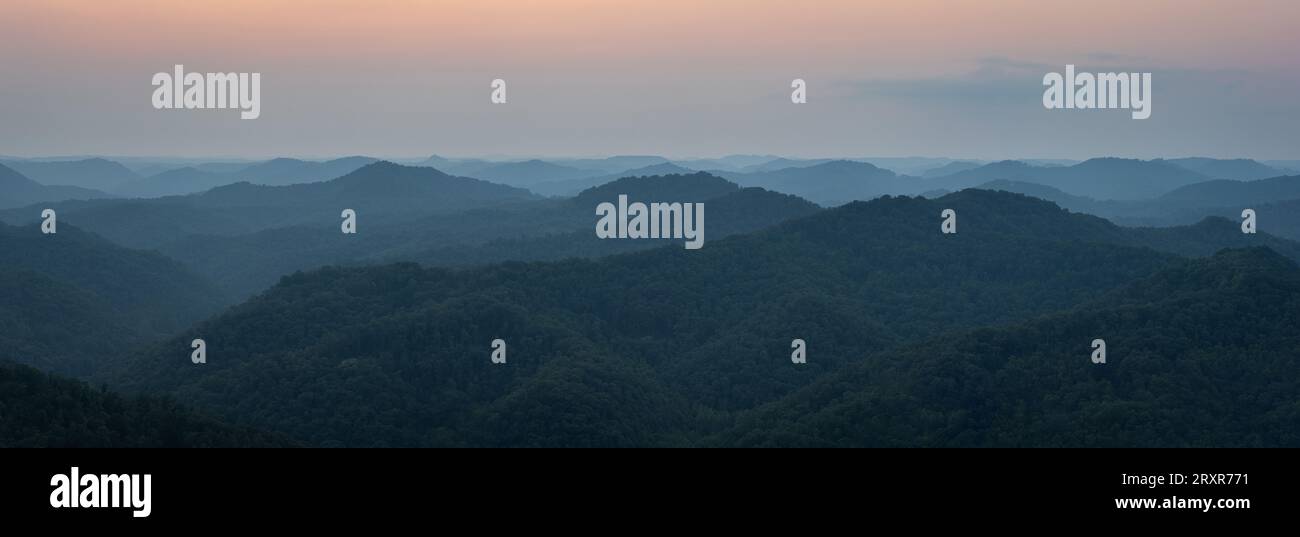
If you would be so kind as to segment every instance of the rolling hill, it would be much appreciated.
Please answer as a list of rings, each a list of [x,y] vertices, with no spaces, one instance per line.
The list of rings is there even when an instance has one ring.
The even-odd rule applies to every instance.
[[[237,236],[192,235],[160,246],[160,251],[184,262],[221,285],[232,296],[247,296],[273,285],[281,276],[330,264],[350,265],[410,261],[439,266],[461,266],[503,261],[551,260],[572,257],[594,257],[660,246],[677,240],[614,241],[597,239],[594,234],[595,208],[601,202],[616,201],[619,193],[644,202],[707,202],[706,241],[752,231],[817,211],[816,205],[791,196],[755,189],[745,189],[712,175],[700,174],[626,178],[587,190],[572,199],[530,201],[430,216],[393,223],[368,224],[355,236],[343,236],[335,225],[281,227]]]
[[[868,200],[884,195],[919,193],[921,184],[919,179],[899,175],[868,163],[843,160],[835,160],[805,166],[781,168],[774,171],[761,171],[744,174],[725,174],[723,175],[745,186],[754,186],[799,196],[824,206],[834,206],[857,200]]]
[[[113,193],[124,197],[151,198],[199,193],[218,187],[243,182],[259,185],[282,186],[325,181],[346,175],[378,160],[360,156],[340,158],[322,162],[285,158],[279,158],[253,164],[213,164],[180,167],[159,172],[118,186]]]
[[[670,175],[680,175],[696,173],[692,170],[670,163],[665,162],[619,172],[612,174],[586,178],[572,179],[538,183],[528,187],[531,191],[544,196],[573,196],[589,188],[612,182],[625,177],[640,177]]]
[[[0,225],[0,360],[31,365],[62,374],[83,377],[107,368],[131,346],[173,334],[214,313],[229,303],[212,284],[186,269],[178,263],[157,253],[127,250],[66,224],[59,224],[58,234],[44,235],[36,226],[16,227]]]
[[[147,397],[125,397],[91,388],[83,383],[53,376],[28,367],[0,362],[0,448],[165,448],[194,447],[287,447],[296,445],[282,436],[224,424],[212,418],[198,414],[172,400]]]
[[[268,186],[239,183],[223,186],[199,194],[143,200],[108,200],[54,204],[61,222],[68,222],[132,248],[154,248],[195,235],[235,236],[284,227],[307,226],[338,230],[341,211],[349,208],[357,211],[360,225],[404,221],[437,214],[447,214],[475,208],[535,199],[535,195],[524,190],[468,178],[451,176],[430,168],[402,166],[386,162],[377,162],[330,181],[282,186]],[[0,212],[0,220],[12,223],[27,223],[39,216],[39,211],[25,209]]]
[[[1127,230],[1095,217],[1068,213],[1047,202],[1013,194],[968,189],[937,200],[889,198],[853,203],[753,233],[718,240],[695,252],[676,245],[595,260],[499,264],[467,270],[424,268],[412,264],[326,269],[289,276],[267,292],[176,337],[140,352],[110,378],[128,391],[171,394],[231,422],[279,432],[315,446],[409,445],[691,445],[709,442],[754,409],[784,408],[784,401],[842,370],[856,370],[867,357],[908,347],[911,342],[996,324],[1022,323],[1132,289],[1133,282],[1188,266],[1188,260],[1152,249],[1181,250],[1190,242],[1203,246],[1223,237],[1199,227],[1175,228],[1160,236]],[[210,343],[209,365],[191,368],[184,353],[189,339],[202,336]],[[810,341],[809,364],[793,368],[788,353],[793,337]],[[1046,441],[1036,431],[1052,428],[1051,420],[1030,423],[1024,435],[999,438],[1001,443]],[[953,207],[962,218],[957,236],[939,233],[939,212]],[[489,343],[499,337],[509,342],[508,364],[491,364]],[[1216,338],[1248,341],[1249,325],[1225,323]],[[1117,426],[1107,441],[1142,443],[1148,436]],[[1033,339],[1045,349],[1074,349],[1073,338]],[[1215,430],[1199,436],[1189,427],[1186,440],[1210,445],[1224,438]],[[1288,262],[1271,254],[1244,259],[1272,270]],[[927,431],[947,431],[938,424],[902,439],[928,443]],[[1242,280],[1238,300],[1254,300],[1250,277]],[[1209,231],[1235,227],[1231,222],[1208,222]],[[1269,338],[1264,349],[1293,352]],[[983,353],[978,359],[995,364],[999,354]],[[1117,365],[1126,339],[1116,336]],[[1260,443],[1275,444],[1281,437],[1263,436]],[[1014,404],[1012,399],[997,399],[987,405]],[[1294,320],[1284,314],[1273,327]],[[1179,412],[1198,411],[1180,402]]]
[[[1127,201],[1100,201],[1080,196],[1074,196],[1048,186],[1012,181],[995,181],[983,184],[979,188],[1009,191],[1046,199],[1070,210],[1096,215],[1125,226],[1160,227],[1188,225],[1212,217],[1240,221],[1243,210],[1248,208],[1256,211],[1259,229],[1279,237],[1300,241],[1300,192],[1300,176],[1287,176],[1251,181],[1212,180],[1182,187],[1155,199]]]
[[[877,353],[743,418],[713,441],[732,446],[1130,447],[1297,447],[1300,437],[1293,425],[1300,416],[1294,395],[1300,385],[1300,339],[1293,327],[1300,318],[1300,268],[1266,248],[1227,251],[1167,269],[1072,311],[1010,327],[984,329],[907,348]],[[1107,352],[1106,364],[1091,363],[1092,339],[1105,338]]]
[[[1182,187],[1166,194],[1157,199],[1160,204],[1167,207],[1189,208],[1247,206],[1296,199],[1300,199],[1300,175],[1274,177],[1249,181],[1217,180],[1198,183]]]
[[[921,174],[922,177],[929,178],[940,177],[960,172],[976,169],[984,164],[968,161],[954,161],[939,167],[926,170]]]
[[[22,207],[41,202],[56,202],[68,200],[107,198],[112,196],[99,191],[72,186],[53,186],[43,185],[26,177],[10,168],[0,164],[0,209],[6,209]]]
[[[40,184],[52,186],[71,186],[106,192],[110,192],[117,187],[140,178],[135,173],[119,163],[101,158],[90,158],[77,160],[7,160],[2,163]]]
[[[525,188],[540,183],[550,183],[606,175],[606,171],[578,168],[535,159],[519,162],[485,163],[472,163],[468,165],[458,165],[454,164],[446,169],[450,172],[488,181]]]
[[[1251,159],[1178,158],[1164,161],[1214,179],[1225,179],[1247,181],[1286,175],[1286,170],[1264,164]]]
[[[176,262],[155,252],[129,250],[61,221],[57,234],[43,235],[37,226],[14,227],[0,224],[0,269],[34,272],[92,295],[121,319],[112,326],[129,326],[132,333],[152,336],[170,334],[214,312],[226,303],[213,285]]]
[[[1015,161],[1004,161],[930,180],[931,189],[959,190],[996,180],[1006,180],[1046,185],[1070,194],[1101,200],[1136,200],[1153,198],[1184,186],[1209,180],[1207,176],[1164,161],[1147,161],[1113,158],[1096,158],[1069,166],[1045,167],[1031,165]]]

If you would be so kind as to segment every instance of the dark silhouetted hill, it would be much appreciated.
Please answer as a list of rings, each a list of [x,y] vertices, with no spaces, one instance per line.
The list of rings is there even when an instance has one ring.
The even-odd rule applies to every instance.
[[[1294,392],[1300,388],[1300,339],[1293,328],[1300,319],[1300,273],[1294,263],[1264,248],[1224,251],[1215,256],[1174,266],[1069,312],[1005,328],[983,329],[902,349],[876,353],[738,421],[737,425],[714,439],[718,444],[748,446],[1113,447],[1293,447],[1300,445]],[[1107,362],[1100,365],[1091,363],[1092,339],[1106,341]]]

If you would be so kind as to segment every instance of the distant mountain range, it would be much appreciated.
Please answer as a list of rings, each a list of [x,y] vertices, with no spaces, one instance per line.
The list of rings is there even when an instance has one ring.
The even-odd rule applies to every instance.
[[[1295,174],[1300,173],[1300,160],[1270,160],[1261,162],[1264,164],[1284,171],[1288,174]]]
[[[816,211],[818,207],[799,198],[757,189],[747,189],[706,173],[674,174],[617,179],[588,188],[568,200],[544,200],[522,189],[444,174],[434,169],[379,162],[326,182],[273,187],[241,183],[218,187],[200,194],[138,200],[108,200],[50,204],[58,211],[60,222],[90,230],[130,248],[157,249],[217,283],[231,298],[240,299],[267,287],[285,274],[330,264],[376,263],[391,260],[412,260],[438,265],[459,265],[499,261],[587,257],[654,247],[666,241],[600,241],[592,235],[596,206],[624,194],[645,202],[710,201],[707,241],[757,229]],[[0,211],[0,220],[31,226],[41,214],[35,207]],[[339,229],[341,211],[345,208],[357,210],[359,237],[344,236]],[[644,171],[679,170],[668,163]]]
[[[940,167],[924,171],[920,177],[899,174],[866,162],[851,160],[769,162],[740,172],[718,172],[740,184],[758,186],[801,196],[823,205],[837,205],[856,200],[867,200],[883,195],[913,195],[943,191],[948,192],[974,187],[993,181],[1010,181],[1047,186],[1068,194],[1102,200],[1139,200],[1155,198],[1182,187],[1211,180],[1219,176],[1241,177],[1250,180],[1279,175],[1281,171],[1250,160],[1185,159],[1144,161],[1131,159],[1099,158],[1069,165],[1036,165],[1021,161],[1003,161],[980,165],[970,162],[950,162]]]
[[[109,192],[122,185],[139,178],[135,173],[119,163],[101,158],[91,158],[81,160],[59,161],[5,160],[0,163],[43,185],[52,186],[71,186],[100,191]]]
[[[919,186],[919,180],[898,175],[891,171],[879,168],[871,164],[844,160],[834,160],[806,166],[781,168],[771,171],[758,171],[742,174],[732,173],[725,176],[745,186],[754,186],[797,195],[825,206],[839,205],[855,200],[869,200],[880,196],[910,193]]]
[[[357,265],[399,261],[413,261],[436,266],[462,266],[505,261],[557,260],[573,257],[595,257],[668,245],[682,247],[679,240],[600,240],[594,236],[595,207],[602,202],[616,202],[620,193],[640,202],[706,202],[706,241],[749,232],[818,211],[816,206],[802,199],[759,189],[745,189],[709,174],[695,174],[626,178],[586,190],[572,198],[558,200],[536,199],[409,219],[371,222],[363,220],[357,237],[342,236],[336,224],[285,227],[223,237],[194,234],[159,245],[159,250],[176,259],[188,260],[193,269],[213,279],[233,296],[242,298],[264,289],[286,274],[331,264]]]
[[[933,179],[933,188],[957,189],[966,188],[994,180],[1011,180],[1046,185],[1071,194],[1106,200],[1132,200],[1152,198],[1186,185],[1209,180],[1207,176],[1167,162],[1109,158],[1087,160],[1074,166],[1051,167],[1034,166],[1015,161],[1004,161]]]
[[[587,189],[616,181],[621,178],[630,177],[640,177],[695,173],[695,171],[669,162],[660,163],[601,176],[538,183],[527,187],[533,192],[547,196],[573,196]]]
[[[562,181],[604,175],[603,171],[577,168],[538,160],[530,160],[521,162],[489,163],[451,165],[446,168],[449,173],[460,174],[494,182],[516,186],[525,187],[538,183]]]
[[[138,170],[149,173],[143,175],[117,162],[102,158],[94,158],[64,161],[11,159],[0,162],[35,182],[46,186],[77,187],[78,190],[52,190],[22,198],[22,203],[103,197],[149,198],[196,193],[220,186],[242,182],[272,186],[324,181],[344,175],[377,160],[369,157],[348,157],[321,162],[282,158],[253,163],[199,163],[183,166],[141,163]],[[6,192],[0,189],[0,203],[7,199]],[[19,202],[6,202],[6,208]]]
[[[296,159],[281,158],[242,167],[229,171],[219,171],[189,167],[169,170],[148,177],[140,178],[117,187],[113,192],[121,197],[149,198],[196,193],[222,186],[243,182],[259,185],[278,186],[327,181],[344,175],[377,161],[368,157],[349,157],[322,162],[305,161]]]
[[[1210,216],[1239,220],[1244,209],[1255,209],[1260,228],[1273,234],[1295,240],[1300,240],[1300,192],[1300,175],[1248,181],[1213,180],[1181,187],[1154,199],[1127,201],[1101,201],[1086,197],[1068,194],[1052,187],[1031,183],[1012,181],[994,181],[980,185],[976,188],[1016,192],[1051,201],[1070,210],[1097,215],[1125,225],[1144,226],[1165,226],[1189,224]]]
[[[0,209],[20,207],[40,202],[69,200],[76,199],[94,199],[111,197],[109,194],[95,190],[72,186],[47,186],[36,182],[0,163]]]
[[[69,201],[0,211],[0,221],[30,225],[46,205],[59,211],[61,221],[91,230],[127,247],[159,249],[219,283],[230,297],[241,298],[273,283],[281,274],[326,265],[412,260],[441,265],[596,256],[646,247],[646,243],[602,242],[589,236],[594,203],[579,193],[605,184],[616,189],[638,184],[620,181],[620,177],[689,176],[689,182],[656,190],[665,198],[685,195],[684,185],[716,180],[728,185],[728,192],[739,192],[742,186],[761,189],[724,218],[712,218],[710,228],[721,227],[721,235],[751,231],[811,212],[798,197],[829,207],[886,195],[940,195],[970,187],[1017,192],[1056,202],[1063,207],[1137,225],[1188,225],[1209,216],[1236,218],[1242,202],[1256,204],[1266,231],[1299,240],[1300,217],[1290,217],[1289,205],[1264,201],[1300,199],[1300,183],[1283,178],[1248,181],[1211,180],[1179,164],[1188,161],[1207,168],[1206,158],[1159,161],[1096,159],[1071,166],[1044,167],[1009,160],[971,168],[974,163],[948,162],[953,173],[928,177],[903,176],[865,162],[837,160],[753,173],[715,171],[740,186],[666,162],[615,174],[533,184],[532,191],[558,196],[580,196],[575,200],[546,202],[523,190],[444,174],[438,170],[375,162],[333,180],[276,187],[241,183],[219,186],[200,194],[153,199]],[[319,163],[279,158],[235,172],[264,178],[305,179],[311,170],[346,169],[370,159],[357,157]],[[1149,200],[1099,200],[1051,185],[1068,185],[1072,191],[1123,191],[1131,183],[1170,185],[1199,180]],[[358,209],[365,241],[350,241],[337,230],[341,208]],[[745,210],[769,206],[772,214],[746,224]],[[190,168],[182,172],[224,182],[230,175]],[[615,157],[603,165],[615,167],[655,157]],[[792,194],[797,201],[781,201],[776,192]],[[1233,162],[1233,166],[1260,170],[1258,166]],[[1159,183],[1136,177],[1166,177]],[[714,202],[715,210],[734,205]],[[1018,177],[1022,180],[993,179],[987,177]],[[27,180],[27,188],[42,188]]]
[[[1046,184],[1071,193],[1102,199],[1137,199],[1156,195],[1173,186],[1210,179],[1253,180],[1290,174],[1300,167],[1300,161],[1257,161],[1246,159],[1184,158],[1148,161],[1100,159],[1082,162],[1065,160],[1035,159],[989,163],[927,157],[898,157],[830,159],[804,159],[756,155],[735,155],[713,159],[683,159],[676,161],[654,155],[516,160],[502,160],[447,158],[436,155],[408,162],[417,166],[434,167],[446,173],[532,189],[542,195],[570,195],[584,188],[631,174],[644,175],[710,170],[743,183],[735,174],[763,174],[808,168],[836,161],[865,163],[901,176],[929,179],[949,178],[950,184],[937,183],[904,192],[914,194],[942,189],[957,190],[992,180],[1011,180]],[[280,158],[259,162],[177,160],[121,157],[129,166],[101,157],[82,158],[0,159],[18,172],[43,185],[88,188],[96,192],[77,191],[25,193],[20,202],[10,202],[9,206],[30,202],[112,196],[146,198],[188,194],[239,182],[273,186],[325,181],[341,176],[377,160],[370,157],[355,156],[323,161]],[[840,192],[823,192],[819,203],[839,203],[858,198],[859,187]],[[1194,174],[1184,176],[1162,164]],[[1023,164],[1025,169],[1013,169],[1012,164]],[[1042,171],[1059,167],[1055,173]]]
[[[1216,179],[1227,179],[1247,181],[1279,176],[1288,173],[1287,169],[1271,166],[1249,159],[1180,158],[1165,161],[1208,177]]]
[[[597,171],[607,175],[617,174],[635,169],[643,169],[662,164],[669,164],[669,159],[660,156],[646,155],[621,155],[603,158],[559,159],[549,159],[553,163],[579,169]]]
[[[922,173],[922,177],[929,178],[944,176],[975,169],[980,167],[984,164],[968,161],[954,161],[937,168],[928,169]]]
[[[1198,262],[1174,254],[1267,243],[1300,257],[1300,245],[1264,235],[1244,236],[1228,220],[1154,231],[1125,228],[1018,194],[969,189],[935,200],[891,197],[824,210],[688,252],[678,245],[592,260],[489,265],[469,270],[426,269],[413,264],[325,269],[288,276],[265,294],[125,360],[103,379],[128,391],[172,395],[233,424],[286,434],[295,441],[322,446],[975,445],[1294,445],[1292,397],[1300,371],[1284,356],[1295,349],[1292,321],[1300,310],[1300,273],[1293,262],[1265,249],[1230,251]],[[217,358],[197,369],[185,362],[189,340],[203,336]],[[1089,363],[1089,342],[1107,337],[1113,358],[1104,368]],[[940,234],[937,217],[943,208],[955,208],[963,226],[957,235]],[[508,364],[491,364],[488,343],[497,337],[509,342]],[[809,341],[808,364],[792,366],[789,355],[794,337]],[[1185,348],[1171,342],[1166,328],[1199,344]],[[1149,389],[1149,382],[1180,387],[1173,395]],[[680,184],[709,193],[720,182]],[[1218,385],[1222,391],[1206,397],[1195,386]]]
[[[1300,175],[1274,177],[1250,181],[1216,180],[1189,185],[1176,189],[1157,198],[1160,202],[1179,205],[1183,207],[1207,207],[1257,204],[1281,200],[1300,199]]]
[[[1300,236],[1300,174],[1280,174],[1278,162],[1203,159],[974,162],[924,158],[787,159],[745,155],[681,161],[633,155],[606,158],[499,161],[430,157],[410,166],[358,157],[319,162],[286,158],[262,162],[129,161],[136,178],[103,191],[46,185],[0,164],[0,226],[0,415],[0,446],[1296,446],[1294,393],[1300,387],[1294,324],[1300,313]],[[705,248],[686,251],[680,239],[601,240],[593,232],[597,205],[622,195],[641,202],[702,202],[706,208]],[[114,162],[23,160],[48,179],[60,174],[92,185]],[[44,207],[58,211],[59,233],[45,236],[36,224]],[[509,343],[509,363],[491,364],[488,343],[500,337]],[[1104,366],[1089,361],[1091,340],[1104,337],[1111,355]],[[1258,212],[1259,234],[1242,234],[1239,215],[1245,207]],[[358,211],[358,235],[340,233],[340,210]],[[209,363],[191,364],[189,341],[206,340]],[[791,340],[807,341],[807,364],[790,363]],[[957,213],[959,234],[939,232],[944,209]],[[176,193],[148,199],[111,198],[135,188],[140,195]],[[93,381],[94,388],[49,373]]]
[[[199,194],[135,200],[100,200],[51,204],[57,211],[61,221],[89,229],[121,244],[136,248],[152,248],[193,235],[233,236],[275,228],[305,225],[337,230],[342,209],[356,209],[363,225],[460,211],[515,201],[537,199],[525,190],[468,178],[450,176],[432,168],[410,167],[384,162],[376,162],[329,181],[281,186],[256,185],[244,182],[222,186]],[[27,223],[40,216],[38,210],[0,210],[0,220],[15,223]]]

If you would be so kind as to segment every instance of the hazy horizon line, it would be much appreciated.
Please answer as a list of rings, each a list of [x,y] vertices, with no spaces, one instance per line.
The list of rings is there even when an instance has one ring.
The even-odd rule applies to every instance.
[[[710,156],[691,155],[687,156],[650,153],[565,154],[486,154],[458,155],[435,153],[416,155],[383,155],[356,153],[326,155],[264,154],[260,155],[128,154],[99,153],[26,155],[0,154],[0,158],[20,160],[70,161],[99,158],[109,160],[131,159],[136,160],[168,160],[218,162],[259,162],[277,159],[291,159],[307,161],[325,161],[356,157],[393,161],[426,160],[435,157],[451,160],[478,160],[503,162],[537,160],[579,160],[633,157],[662,158],[669,161],[715,160],[736,157],[752,157],[799,160],[864,160],[887,159],[921,159],[992,162],[1009,161],[1074,161],[1081,162],[1102,158],[1113,158],[1135,160],[1167,160],[1189,158],[1205,158],[1221,160],[1287,161],[1300,160],[1298,156],[1270,157],[1248,156],[1218,156],[1192,153],[1175,155],[1137,156],[1117,154],[1100,154],[1083,157],[1041,156],[988,157],[910,154],[906,155],[803,155],[757,152],[753,153],[737,152]]]

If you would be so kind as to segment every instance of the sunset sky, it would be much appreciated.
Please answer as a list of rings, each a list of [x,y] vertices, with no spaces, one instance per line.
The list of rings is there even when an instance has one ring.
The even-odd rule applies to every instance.
[[[943,156],[973,158],[1082,158],[1101,155],[1144,157],[1204,156],[1300,159],[1300,3],[1293,0],[1101,0],[1074,2],[1033,0],[779,1],[757,0],[494,0],[201,0],[4,0],[0,9],[0,155],[338,156],[658,154],[679,157],[755,152],[799,156]],[[1149,120],[1132,120],[1126,111],[1046,111],[1041,105],[1043,75],[1069,63],[1085,71],[1154,72],[1154,112]],[[261,72],[262,118],[242,121],[234,111],[153,110],[151,76],[177,64],[202,72]],[[788,98],[793,77],[809,81],[809,104],[793,105]],[[509,83],[509,104],[491,105],[489,83],[499,77]]]

